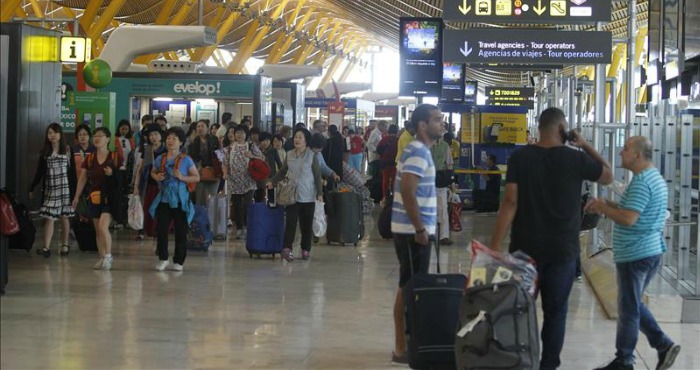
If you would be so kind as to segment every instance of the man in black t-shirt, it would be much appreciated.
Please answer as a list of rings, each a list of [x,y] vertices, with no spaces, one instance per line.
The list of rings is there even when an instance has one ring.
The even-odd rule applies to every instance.
[[[486,189],[475,189],[475,207],[477,213],[486,212],[497,212],[499,207],[499,202],[501,182],[501,174],[484,174],[482,176],[486,182]],[[500,171],[497,165],[497,158],[495,154],[489,154],[486,161],[486,169],[490,171]]]
[[[512,225],[509,251],[522,250],[536,260],[544,317],[542,327],[542,356],[540,364],[540,370],[555,369],[560,366],[560,355],[563,345],[569,296],[575,276],[576,260],[580,249],[579,242],[582,181],[587,180],[609,185],[613,179],[611,167],[582,136],[573,131],[566,135],[566,120],[563,112],[557,108],[548,108],[541,113],[538,126],[540,139],[538,143],[518,149],[510,157],[506,177],[506,188],[490,246],[495,250],[501,250],[501,245],[508,227]],[[566,140],[583,151],[565,146]]]

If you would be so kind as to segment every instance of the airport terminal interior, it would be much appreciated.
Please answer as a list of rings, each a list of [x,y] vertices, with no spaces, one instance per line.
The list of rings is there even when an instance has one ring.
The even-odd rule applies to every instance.
[[[521,148],[539,143],[538,121],[545,108],[560,108],[568,129],[577,131],[612,169],[611,185],[584,181],[581,194],[620,203],[633,176],[620,157],[630,136],[647,137],[652,145],[649,162],[658,169],[669,192],[662,236],[667,250],[642,299],[671,340],[682,347],[670,369],[700,370],[700,261],[698,257],[700,194],[700,0],[1,0],[0,7],[0,369],[383,369],[410,367],[396,358],[394,314],[400,269],[394,240],[382,229],[392,206],[382,180],[392,186],[397,157],[385,160],[377,142],[396,140],[391,129],[404,133],[417,106],[434,103],[442,113],[444,154],[438,156],[449,171],[446,185],[438,185],[438,214],[445,233],[435,235],[428,273],[471,275],[475,241],[490,244],[506,189],[509,158]],[[559,370],[597,369],[615,358],[618,302],[614,219],[604,217],[582,226],[580,262],[568,302],[566,332]],[[322,212],[307,213],[301,202],[285,209],[273,202],[286,190],[264,191],[279,157],[299,144],[290,135],[301,127],[324,137],[319,154],[333,175],[325,174]],[[145,217],[151,202],[167,192],[153,180],[166,171],[166,160],[156,163],[161,138],[164,149],[179,139],[201,181],[192,193],[194,219],[182,228]],[[111,150],[121,181],[104,180],[106,189],[79,190],[102,150]],[[641,333],[634,354],[634,369],[659,369],[657,352]],[[291,214],[313,219],[313,230],[297,227],[291,251],[281,241]],[[457,343],[484,317],[450,331],[449,361],[461,361]],[[53,202],[65,202],[75,191],[79,193],[65,221],[47,222]],[[162,262],[155,229],[168,236],[171,262]],[[114,216],[96,227],[89,220],[94,213]],[[305,233],[315,233],[310,250],[301,250]],[[103,232],[112,236],[111,253],[105,254]],[[539,326],[544,318],[540,298],[535,303]],[[185,219],[182,201],[169,211]],[[470,294],[475,277],[458,294]],[[50,245],[45,245],[45,232],[54,228]],[[464,307],[445,314],[455,320]],[[238,145],[249,152],[232,157]],[[175,242],[187,248],[185,261]],[[71,148],[64,156],[59,139]],[[475,369],[453,363],[445,368]],[[187,136],[179,138],[173,128],[181,128]],[[337,156],[332,144],[345,144]],[[256,204],[244,207],[248,194]],[[69,228],[67,245],[60,239]]]

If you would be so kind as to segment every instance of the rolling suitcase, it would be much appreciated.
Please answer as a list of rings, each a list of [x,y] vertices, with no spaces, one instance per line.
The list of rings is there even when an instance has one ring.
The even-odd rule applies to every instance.
[[[471,287],[466,290],[460,310],[455,343],[455,357],[459,369],[473,370],[482,369],[520,369],[537,370],[539,366],[539,357],[540,351],[535,300],[517,281],[511,281]]]
[[[362,199],[359,194],[352,192],[337,192],[331,192],[328,196],[328,208],[326,237],[329,244],[334,242],[343,244],[350,243],[357,245],[358,241],[364,236],[364,224],[362,204]]]
[[[251,258],[255,255],[272,254],[273,258],[276,254],[280,254],[283,248],[284,240],[284,208],[275,206],[274,199],[274,190],[268,190],[268,202],[251,203],[247,210],[247,229],[246,248]]]
[[[416,274],[412,276],[402,289],[405,312],[405,326],[407,354],[410,367],[414,369],[455,369],[455,338],[461,303],[467,280],[464,274],[440,274],[439,253],[439,248],[435,242],[436,248],[438,274]]]
[[[78,247],[81,252],[92,251],[97,251],[96,233],[93,222],[89,220],[86,222],[82,222],[78,216],[71,221],[71,226],[74,232]]]
[[[218,194],[214,195],[210,195],[207,200],[207,207],[208,215],[211,225],[211,229],[214,235],[214,240],[225,240],[227,236],[228,208],[227,196],[224,194]]]

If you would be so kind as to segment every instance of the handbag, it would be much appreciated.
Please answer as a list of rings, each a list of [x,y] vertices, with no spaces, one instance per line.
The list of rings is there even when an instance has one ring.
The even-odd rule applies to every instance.
[[[0,195],[0,234],[6,236],[10,236],[15,234],[19,232],[20,230],[19,224],[11,202],[6,194],[3,191]]]
[[[588,183],[586,183],[586,188],[581,197],[581,223],[580,230],[583,231],[590,230],[596,228],[598,223],[600,219],[600,215],[598,214],[585,212],[585,207],[591,198],[591,196]]]
[[[453,180],[453,174],[452,170],[446,170],[448,169],[444,170],[437,170],[435,176],[435,184],[437,188],[445,188],[452,184]]]
[[[295,179],[291,179],[288,175],[287,177],[278,183],[277,199],[276,203],[283,206],[287,206],[296,203],[297,188]]]
[[[219,179],[216,173],[216,171],[214,167],[210,166],[205,166],[207,167],[202,167],[200,170],[200,181],[207,182],[211,182],[218,181]]]

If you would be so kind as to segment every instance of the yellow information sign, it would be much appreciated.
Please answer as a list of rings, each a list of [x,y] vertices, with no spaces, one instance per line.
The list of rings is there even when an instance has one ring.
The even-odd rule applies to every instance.
[[[481,122],[483,137],[483,142],[488,143],[527,144],[527,119],[526,114],[520,113],[481,113]]]

